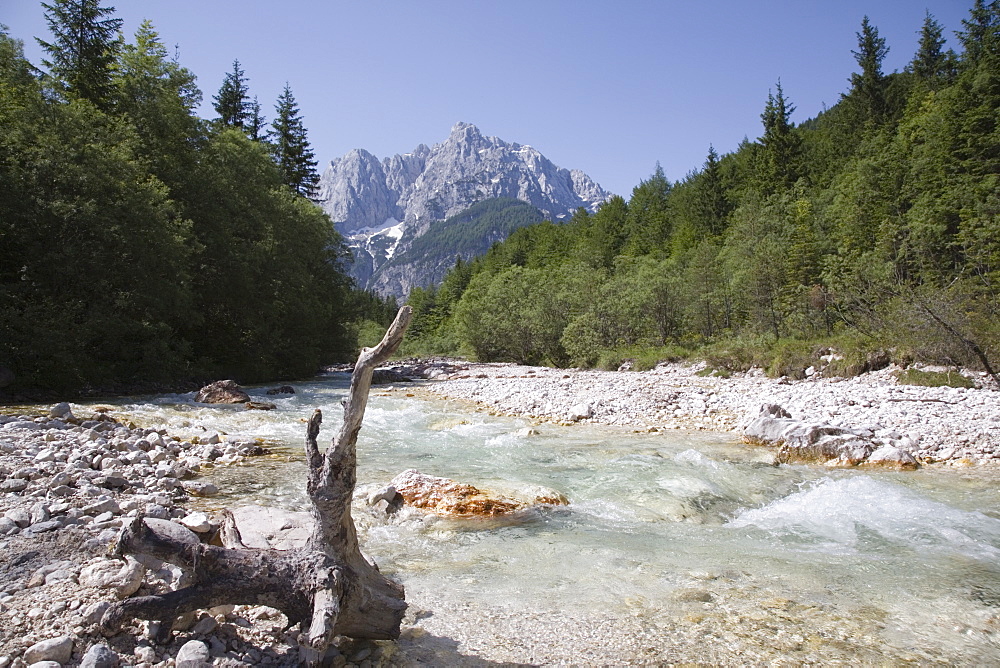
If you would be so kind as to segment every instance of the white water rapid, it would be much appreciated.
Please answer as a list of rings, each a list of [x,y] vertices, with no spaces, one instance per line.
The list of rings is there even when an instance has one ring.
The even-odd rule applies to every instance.
[[[404,511],[386,519],[358,502],[355,513],[363,546],[384,572],[404,582],[416,631],[406,634],[397,658],[449,663],[457,658],[532,663],[620,663],[679,661],[732,664],[866,663],[1000,664],[1000,492],[992,479],[973,471],[937,470],[897,473],[770,465],[731,436],[675,432],[640,434],[606,427],[537,425],[538,436],[519,434],[530,422],[472,412],[459,403],[410,396],[403,385],[390,392],[374,388],[359,442],[359,485],[382,485],[407,468],[488,488],[508,489],[539,485],[565,493],[571,505],[536,509],[511,520],[446,520]],[[181,436],[217,431],[265,439],[272,455],[202,473],[224,491],[206,507],[260,503],[304,510],[303,422],[317,406],[326,418],[320,444],[329,443],[340,420],[347,376],[336,375],[295,386],[296,395],[266,398],[263,388],[249,391],[257,399],[276,402],[277,410],[264,412],[194,404],[188,394],[130,399],[116,407],[122,415],[146,425],[161,425]]]

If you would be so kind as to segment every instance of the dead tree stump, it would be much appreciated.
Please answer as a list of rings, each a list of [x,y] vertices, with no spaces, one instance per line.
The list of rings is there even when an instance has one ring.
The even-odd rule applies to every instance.
[[[143,554],[180,566],[193,577],[191,586],[164,594],[130,598],[111,606],[101,620],[102,631],[111,636],[134,618],[153,620],[160,622],[159,641],[168,642],[174,620],[188,612],[225,604],[264,605],[281,610],[292,624],[300,622],[307,663],[318,661],[336,635],[365,639],[397,639],[406,606],[403,586],[385,577],[361,553],[350,509],[356,482],[356,441],[362,425],[374,368],[389,358],[399,346],[412,315],[411,307],[403,306],[379,345],[361,351],[353,372],[341,430],[324,454],[316,444],[322,417],[317,408],[308,423],[305,448],[309,470],[307,489],[316,525],[305,549],[283,551],[244,548],[234,524],[229,522],[222,530],[225,547],[202,544],[191,533],[168,521],[136,518],[122,529],[115,549],[116,555]]]

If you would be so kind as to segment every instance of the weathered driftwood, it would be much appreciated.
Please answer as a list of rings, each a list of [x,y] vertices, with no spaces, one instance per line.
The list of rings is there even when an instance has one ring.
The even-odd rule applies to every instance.
[[[370,639],[396,639],[406,606],[402,585],[387,578],[362,556],[350,510],[356,479],[356,442],[365,412],[373,370],[397,349],[412,315],[411,308],[403,306],[381,342],[373,348],[363,349],[355,365],[348,397],[344,403],[344,424],[324,454],[316,444],[322,416],[316,409],[307,426],[306,452],[309,469],[307,488],[316,525],[305,549],[282,551],[244,548],[234,522],[225,522],[220,535],[226,548],[203,544],[189,532],[169,522],[137,518],[123,528],[115,549],[118,555],[143,554],[178,565],[192,576],[193,585],[161,595],[135,597],[112,605],[100,622],[104,633],[116,634],[126,622],[138,618],[160,622],[159,640],[167,641],[175,619],[188,612],[224,604],[265,605],[281,610],[292,624],[300,622],[307,663],[318,660],[336,635]]]

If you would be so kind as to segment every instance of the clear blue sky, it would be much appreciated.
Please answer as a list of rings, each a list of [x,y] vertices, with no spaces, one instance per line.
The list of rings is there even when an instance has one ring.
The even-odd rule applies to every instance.
[[[129,41],[142,19],[150,19],[168,46],[178,45],[180,62],[195,73],[204,96],[202,116],[213,117],[212,98],[235,59],[239,59],[269,119],[286,80],[299,103],[320,167],[353,148],[365,148],[381,158],[444,140],[455,121],[473,122],[487,135],[534,146],[561,167],[582,169],[610,191],[626,196],[661,163],[669,179],[680,179],[703,163],[710,143],[721,153],[733,151],[744,136],[759,137],[761,111],[777,79],[796,108],[792,121],[802,122],[838,100],[856,66],[852,54],[863,15],[868,15],[890,47],[884,71],[901,70],[913,55],[926,9],[945,27],[949,45],[958,50],[955,35],[973,0],[660,0],[360,0],[349,2],[338,0],[105,0],[104,5],[116,7]],[[25,45],[27,57],[38,65],[42,54],[33,37],[49,37],[39,1],[3,0],[0,19]]]

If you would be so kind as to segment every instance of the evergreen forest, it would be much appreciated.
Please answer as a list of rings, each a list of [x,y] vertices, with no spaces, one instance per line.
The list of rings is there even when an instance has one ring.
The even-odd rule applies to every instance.
[[[416,311],[410,352],[472,355],[482,361],[615,368],[628,359],[640,367],[691,355],[708,361],[708,372],[724,374],[758,365],[773,375],[801,376],[823,356],[843,373],[857,373],[895,361],[967,366],[994,374],[1000,362],[1000,2],[977,0],[955,33],[959,52],[946,48],[945,29],[928,13],[913,46],[914,55],[903,72],[882,71],[889,46],[866,16],[857,31],[856,70],[836,104],[804,123],[793,124],[794,94],[776,83],[763,100],[761,136],[722,156],[708,145],[705,163],[678,182],[670,182],[659,167],[626,198],[613,197],[592,214],[580,209],[566,224],[543,223],[520,228],[472,262],[459,261],[439,286],[416,290],[409,298]]]
[[[47,57],[38,67],[25,59],[22,42],[0,27],[0,325],[0,386],[14,397],[49,392],[135,391],[227,377],[245,383],[313,375],[320,364],[349,358],[356,351],[349,322],[363,309],[374,312],[384,304],[354,289],[340,265],[349,255],[327,216],[309,199],[318,177],[298,106],[288,85],[277,101],[274,119],[268,125],[238,60],[213,99],[218,118],[202,119],[195,112],[202,98],[193,75],[172,56],[152,25],[144,22],[130,41],[120,34],[122,21],[96,0],[55,0],[41,5],[51,33],[47,40],[38,39]]]

